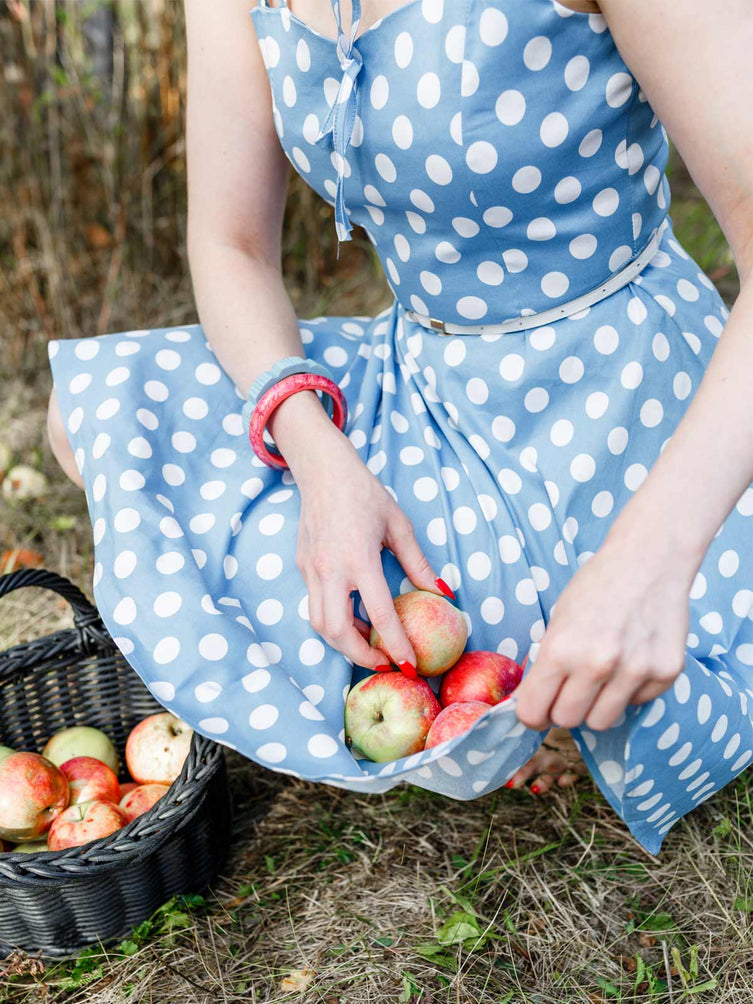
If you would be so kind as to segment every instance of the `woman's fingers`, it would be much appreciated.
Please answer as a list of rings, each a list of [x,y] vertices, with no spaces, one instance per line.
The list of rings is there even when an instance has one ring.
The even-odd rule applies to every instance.
[[[551,708],[551,717],[553,722],[559,726],[570,728],[580,725],[602,689],[603,681],[588,679],[574,675],[568,677],[563,684]]]
[[[347,580],[343,578],[329,578],[322,585],[323,624],[321,628],[315,628],[330,644],[357,665],[371,669],[386,663],[383,652],[372,647],[356,626],[353,610],[353,603]]]
[[[377,554],[374,566],[358,581],[358,589],[372,625],[379,634],[382,642],[380,650],[393,662],[399,665],[405,662],[409,663],[413,671],[408,675],[415,673],[416,656],[395,608],[392,595],[382,571],[381,562]]]
[[[585,723],[588,728],[599,731],[610,728],[617,722],[627,706],[641,681],[634,676],[623,671],[618,673],[604,685],[590,709],[585,716]]]
[[[529,728],[542,730],[551,726],[550,710],[565,679],[565,673],[554,665],[543,664],[544,658],[540,651],[536,663],[521,682],[515,692],[517,696],[516,713],[519,720]]]
[[[400,508],[396,506],[388,521],[385,532],[384,542],[397,559],[411,582],[416,588],[438,593],[444,593],[436,584],[437,575],[423,551],[416,537],[412,523],[409,518]]]

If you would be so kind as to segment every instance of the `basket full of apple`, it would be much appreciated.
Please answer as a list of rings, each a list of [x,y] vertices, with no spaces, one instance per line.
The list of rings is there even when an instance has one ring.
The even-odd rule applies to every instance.
[[[466,619],[461,609],[443,597],[425,590],[413,589],[394,597],[393,603],[400,622],[416,654],[415,675],[403,666],[401,672],[395,663],[386,664],[386,669],[363,678],[349,689],[345,705],[345,739],[355,757],[376,762],[393,761],[445,743],[465,733],[494,706],[506,701],[521,681],[527,656],[521,665],[502,653],[484,650],[466,650],[468,636]],[[372,625],[369,643],[387,653],[379,632]]]
[[[71,581],[40,568],[0,576],[0,597],[23,586],[42,586],[61,594],[73,608],[74,626],[0,652],[0,956],[19,948],[52,959],[72,955],[90,944],[120,939],[173,895],[200,891],[215,877],[225,858],[230,838],[230,802],[222,747],[200,735],[157,703],[109,636],[96,610]]]

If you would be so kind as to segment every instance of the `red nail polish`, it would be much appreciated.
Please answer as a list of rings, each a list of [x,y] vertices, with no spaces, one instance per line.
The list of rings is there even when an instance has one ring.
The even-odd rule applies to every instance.
[[[410,679],[417,679],[418,674],[414,665],[406,660],[407,661],[399,662],[399,666],[404,675]]]
[[[374,667],[375,672],[387,672],[392,670],[392,665],[388,663],[386,664],[380,664]]]
[[[532,793],[536,795],[540,794],[541,789],[536,785],[532,785],[530,789]]]
[[[514,784],[514,782],[511,778],[505,785],[506,788],[513,788]]]
[[[447,596],[451,599],[455,600],[455,595],[453,591],[443,579],[439,577],[435,579],[435,583],[440,590]]]

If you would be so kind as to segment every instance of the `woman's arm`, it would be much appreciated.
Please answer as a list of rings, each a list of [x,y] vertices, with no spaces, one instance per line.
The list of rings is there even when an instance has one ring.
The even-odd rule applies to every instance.
[[[542,728],[550,721],[573,727],[584,721],[593,729],[613,726],[628,703],[641,703],[665,691],[684,667],[688,591],[715,533],[753,478],[753,129],[753,72],[750,55],[753,50],[753,7],[744,0],[601,0],[602,10],[618,48],[680,152],[692,176],[716,216],[731,247],[741,279],[741,289],[701,383],[677,428],[643,483],[614,520],[603,546],[568,584],[544,638],[535,666],[521,685],[518,714],[527,725]]]
[[[185,0],[188,46],[188,251],[195,296],[202,325],[221,365],[242,391],[278,358],[304,354],[296,315],[284,287],[281,269],[281,235],[289,165],[274,128],[269,83],[245,0]],[[415,587],[443,594],[431,565],[418,544],[410,521],[378,479],[364,464],[347,436],[332,422],[315,392],[302,390],[280,403],[267,424],[300,489],[301,505],[296,562],[307,584],[310,625],[351,660],[366,668],[385,663],[385,654],[367,644],[368,626],[354,616],[351,592],[357,588],[372,624],[377,628],[393,661],[415,663],[416,656],[395,609],[379,556],[383,543],[392,550]]]
[[[293,306],[285,289],[281,269],[281,234],[290,166],[274,129],[269,84],[257,41],[247,2],[185,0],[188,64],[187,104],[188,252],[194,294],[201,323],[221,365],[244,393],[259,373],[269,368],[277,359],[290,355],[305,355]],[[275,410],[267,427],[292,469],[300,453],[302,462],[309,455],[308,442],[335,429],[315,392],[305,391],[291,396]]]

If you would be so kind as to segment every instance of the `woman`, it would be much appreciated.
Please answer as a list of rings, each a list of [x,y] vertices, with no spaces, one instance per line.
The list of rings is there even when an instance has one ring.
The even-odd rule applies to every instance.
[[[753,755],[748,699],[753,660],[753,429],[749,391],[753,374],[753,180],[747,146],[753,123],[745,85],[753,26],[741,1],[621,0],[518,0],[371,0],[301,0],[213,5],[188,0],[189,259],[201,324],[53,343],[50,437],[63,468],[87,490],[96,548],[94,592],[107,626],[158,699],[203,732],[272,768],[356,790],[383,791],[404,779],[461,799],[532,781],[532,793],[578,776],[561,742],[567,728],[597,784],[643,846],[656,853],[673,823],[743,770]],[[391,660],[410,673],[416,657],[391,604],[393,596],[412,587],[455,595],[471,629],[466,647],[530,658],[514,701],[501,705],[449,746],[382,765],[355,761],[343,741],[343,704],[350,682]],[[360,223],[381,260],[396,301],[377,316],[296,318],[280,272],[280,234],[289,163],[333,206],[339,240]],[[729,240],[743,282],[732,313],[671,229],[665,123]],[[342,432],[312,389],[293,394],[271,416],[267,428],[290,470],[271,467],[250,450],[240,414],[248,386],[287,356],[304,356],[329,368],[346,398],[349,419]],[[386,652],[368,646],[368,620],[380,630]]]

